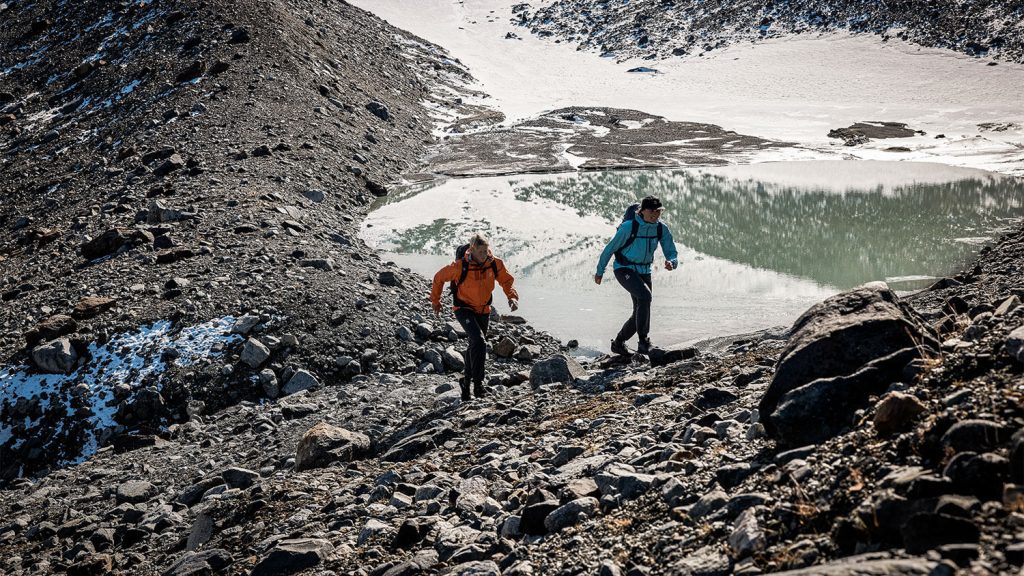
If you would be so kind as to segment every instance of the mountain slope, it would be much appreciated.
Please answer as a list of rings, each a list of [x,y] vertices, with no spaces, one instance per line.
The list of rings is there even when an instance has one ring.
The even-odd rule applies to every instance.
[[[516,15],[513,21],[542,36],[552,36],[577,45],[582,49],[599,50],[620,57],[662,58],[707,52],[733,42],[777,37],[793,34],[847,30],[854,33],[869,33],[908,40],[924,46],[946,48],[978,56],[992,56],[1012,62],[1024,62],[1024,6],[1013,0],[988,0],[980,2],[957,0],[905,0],[890,2],[800,0],[783,2],[746,0],[738,2],[706,2],[694,0],[654,0],[627,2],[611,2],[603,0],[556,0],[548,5],[519,4],[512,9]]]

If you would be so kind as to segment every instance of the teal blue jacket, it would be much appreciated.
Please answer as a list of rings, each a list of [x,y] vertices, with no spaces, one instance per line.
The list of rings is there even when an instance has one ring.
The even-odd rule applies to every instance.
[[[632,244],[622,254],[630,261],[638,264],[633,265],[614,262],[614,269],[625,268],[631,269],[640,274],[650,274],[655,252],[658,246],[657,233],[657,224],[650,224],[644,221],[638,213],[635,218],[639,223],[637,235]],[[600,257],[597,268],[596,275],[603,276],[608,263],[613,257],[614,253],[622,247],[628,239],[631,231],[632,221],[625,221],[620,224],[614,236],[604,249]],[[672,234],[667,225],[662,222],[663,232],[660,244],[666,259],[671,262],[674,268],[678,267],[678,254]]]

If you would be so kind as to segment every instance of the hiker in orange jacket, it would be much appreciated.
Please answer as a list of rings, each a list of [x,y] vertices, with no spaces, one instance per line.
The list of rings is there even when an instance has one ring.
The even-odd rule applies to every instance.
[[[492,295],[497,280],[508,299],[509,308],[514,312],[518,309],[518,294],[513,286],[514,279],[501,260],[494,257],[490,249],[488,239],[479,232],[472,237],[461,258],[444,267],[434,275],[431,293],[431,303],[435,313],[439,314],[441,310],[441,295],[445,283],[451,283],[454,305],[454,314],[469,337],[469,345],[466,355],[465,374],[460,383],[463,402],[470,399],[469,385],[472,381],[474,394],[478,399],[485,394],[483,383],[486,352],[485,338],[488,327]]]

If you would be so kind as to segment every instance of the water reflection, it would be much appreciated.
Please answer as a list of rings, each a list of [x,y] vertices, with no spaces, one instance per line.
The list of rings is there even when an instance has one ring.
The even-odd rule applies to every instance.
[[[841,192],[807,186],[800,187],[751,179],[741,180],[705,171],[675,171],[583,174],[578,178],[541,181],[517,190],[516,200],[529,202],[542,197],[573,208],[580,214],[597,214],[611,221],[621,214],[624,201],[651,193],[662,198],[667,207],[665,217],[678,240],[702,253],[743,264],[811,279],[818,283],[843,289],[871,280],[911,276],[945,274],[966,263],[978,248],[974,239],[989,237],[1021,215],[1024,198],[1024,182],[992,175],[939,183],[920,183]]]
[[[575,338],[595,348],[603,348],[628,312],[628,298],[613,282],[597,287],[590,280],[599,253],[629,203],[647,194],[660,195],[667,207],[664,219],[673,229],[684,264],[678,272],[655,271],[653,339],[665,345],[789,323],[810,305],[840,290],[872,280],[939,276],[965,265],[980,246],[978,240],[991,237],[1024,212],[1024,182],[984,172],[923,164],[862,162],[796,163],[703,169],[516,176],[450,180],[433,187],[412,187],[383,199],[364,223],[362,237],[374,247],[392,253],[398,263],[428,276],[449,259],[454,248],[476,230],[486,231],[516,277],[524,298],[521,312],[535,325],[564,339]]]

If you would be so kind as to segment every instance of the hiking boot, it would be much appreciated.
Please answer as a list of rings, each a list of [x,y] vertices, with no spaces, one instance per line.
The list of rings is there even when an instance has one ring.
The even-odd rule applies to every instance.
[[[470,399],[470,389],[468,383],[464,377],[459,379],[459,384],[461,391],[461,400],[464,402],[468,402]]]
[[[642,340],[639,342],[637,352],[641,354],[648,355],[653,347],[649,339],[645,340]]]
[[[485,390],[484,386],[482,382],[475,382],[473,388],[473,393],[476,398],[483,398],[485,395]]]
[[[620,355],[629,355],[633,354],[629,350],[624,343],[616,339],[617,340],[612,340],[611,344],[610,349],[613,354]]]

